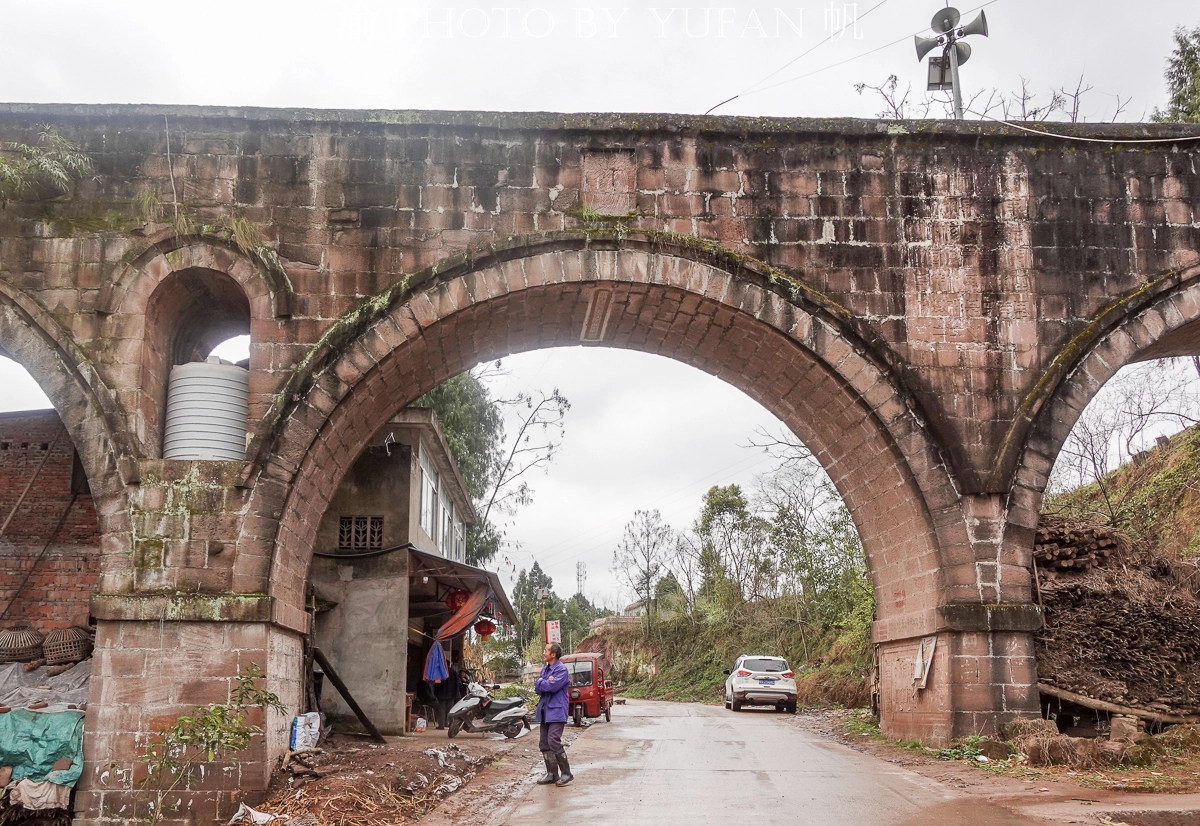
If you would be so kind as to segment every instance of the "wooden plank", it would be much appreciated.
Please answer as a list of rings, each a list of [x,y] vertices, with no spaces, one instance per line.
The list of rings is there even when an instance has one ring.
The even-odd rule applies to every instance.
[[[1119,705],[1081,695],[1039,682],[1038,687],[1040,692],[1049,696],[1068,701],[1085,707],[1121,715],[1133,716],[1165,723],[1187,723],[1200,722],[1200,716],[1179,716]]]
[[[336,671],[320,649],[314,646],[312,650],[314,658],[351,709],[359,721],[369,733],[372,739],[379,743],[386,743],[386,740],[361,709]]]

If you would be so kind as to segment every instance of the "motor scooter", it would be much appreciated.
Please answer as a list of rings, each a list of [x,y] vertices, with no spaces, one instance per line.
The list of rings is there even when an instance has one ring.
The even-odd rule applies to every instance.
[[[473,732],[499,731],[507,738],[516,738],[523,728],[531,730],[529,712],[522,698],[493,699],[486,688],[477,682],[470,681],[466,695],[448,711],[448,738],[454,738],[460,731]]]

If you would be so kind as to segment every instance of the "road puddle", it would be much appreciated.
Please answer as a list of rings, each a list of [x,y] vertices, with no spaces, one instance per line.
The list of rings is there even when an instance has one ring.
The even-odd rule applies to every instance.
[[[1043,822],[1029,819],[992,804],[976,800],[964,799],[923,807],[918,814],[895,825],[898,826],[961,826],[968,823],[972,826],[1043,826]]]

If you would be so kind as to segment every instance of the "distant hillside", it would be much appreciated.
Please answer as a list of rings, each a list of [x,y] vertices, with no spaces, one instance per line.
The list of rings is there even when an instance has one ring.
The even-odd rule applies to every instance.
[[[1139,454],[1131,461],[1096,482],[1047,499],[1042,510],[1043,518],[1078,520],[1115,527],[1156,555],[1175,559],[1200,557],[1200,424],[1180,432],[1164,444]]]

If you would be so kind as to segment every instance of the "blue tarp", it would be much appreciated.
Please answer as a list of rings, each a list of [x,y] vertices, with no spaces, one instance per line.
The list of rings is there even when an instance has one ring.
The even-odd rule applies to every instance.
[[[439,682],[448,678],[449,674],[446,665],[442,646],[439,642],[435,642],[431,647],[425,663],[424,679],[433,682]]]
[[[42,713],[20,709],[0,714],[0,765],[13,766],[12,780],[29,779],[35,781],[48,780],[55,784],[73,786],[82,774],[83,713],[79,711],[65,711],[57,713]],[[71,759],[70,768],[51,771],[53,764],[63,757]]]

